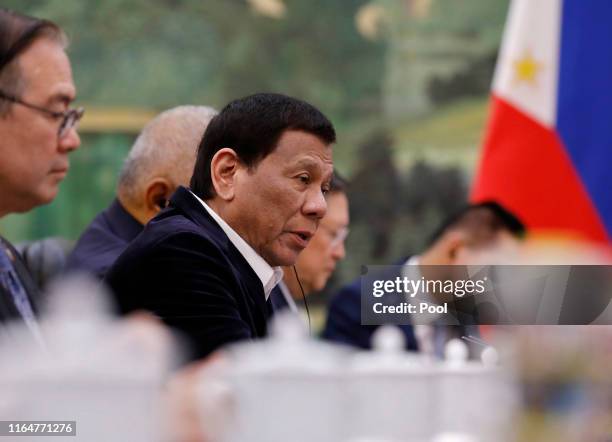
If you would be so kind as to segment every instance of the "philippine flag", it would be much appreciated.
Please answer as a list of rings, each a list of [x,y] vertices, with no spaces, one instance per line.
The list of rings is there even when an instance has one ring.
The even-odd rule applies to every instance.
[[[471,196],[472,201],[497,200],[520,216],[530,229],[566,231],[596,242],[609,243],[612,236],[612,0],[514,0],[511,5],[493,83],[490,117],[484,141],[484,148]]]

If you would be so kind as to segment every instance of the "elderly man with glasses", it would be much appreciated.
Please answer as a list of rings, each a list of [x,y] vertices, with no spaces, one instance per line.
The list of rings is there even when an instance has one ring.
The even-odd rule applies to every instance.
[[[76,93],[69,60],[65,52],[67,40],[62,30],[55,23],[26,16],[4,9],[0,9],[0,217],[13,213],[24,213],[37,206],[51,202],[57,194],[59,184],[65,177],[69,167],[68,155],[79,147],[80,141],[75,126],[84,113],[82,108],[70,109],[69,105],[75,98]],[[36,318],[36,310],[33,304],[36,288],[14,249],[7,241],[0,237],[0,334],[2,330],[1,324],[9,320],[24,321],[34,336],[40,338]]]

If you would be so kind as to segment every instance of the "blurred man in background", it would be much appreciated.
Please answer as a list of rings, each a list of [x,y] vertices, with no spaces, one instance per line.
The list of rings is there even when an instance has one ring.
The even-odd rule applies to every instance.
[[[79,238],[67,261],[67,271],[83,270],[93,274],[102,279],[110,267],[125,248],[142,230],[145,224],[167,205],[166,203],[179,185],[187,186],[194,167],[198,144],[209,122],[217,114],[213,108],[201,106],[180,106],[161,113],[146,125],[136,140],[125,162],[119,178],[116,198],[109,207],[96,216]]]
[[[67,174],[69,166],[68,155],[79,147],[80,141],[76,131],[76,125],[83,114],[83,108],[73,109],[69,107],[76,95],[70,63],[65,51],[67,40],[62,30],[52,22],[21,15],[5,9],[0,10],[0,217],[13,213],[22,213],[52,201],[57,194],[59,184]],[[23,320],[34,335],[39,336],[33,301],[36,297],[36,288],[14,248],[0,237],[0,322],[12,319]]]
[[[422,254],[403,259],[400,275],[395,265],[384,278],[390,280],[400,276],[407,276],[410,280],[429,279],[452,279],[449,266],[475,264],[495,264],[500,255],[515,250],[519,240],[526,233],[523,224],[512,214],[495,202],[486,202],[468,206],[442,224],[433,235],[428,247]],[[361,280],[359,279],[340,290],[330,303],[327,321],[323,334],[325,339],[365,349],[371,349],[371,337],[379,325],[361,325]],[[475,327],[469,327],[470,331],[461,327],[426,325],[399,325],[405,337],[407,350],[418,350],[427,354],[440,356],[446,341],[458,334],[477,333]]]
[[[294,312],[298,311],[295,299],[300,300],[305,295],[322,290],[334,271],[338,262],[344,258],[345,254],[344,242],[348,234],[349,216],[348,199],[346,195],[346,182],[335,173],[332,179],[329,192],[326,197],[327,203],[327,213],[320,223],[318,229],[303,252],[300,254],[294,267],[283,267],[283,279],[271,293],[271,299],[275,310],[281,310],[287,308]],[[296,271],[299,278],[299,283],[296,275]]]

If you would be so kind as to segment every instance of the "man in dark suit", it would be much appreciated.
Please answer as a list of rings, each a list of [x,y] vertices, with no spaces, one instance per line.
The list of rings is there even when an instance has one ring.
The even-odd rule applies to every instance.
[[[453,265],[467,264],[474,261],[492,263],[486,259],[493,254],[497,254],[516,245],[516,241],[524,235],[525,230],[523,224],[512,214],[495,202],[485,202],[468,206],[444,222],[433,235],[426,250],[420,255],[404,259],[387,270],[388,274],[381,275],[379,279],[390,280],[407,275],[413,280],[418,280],[422,276],[428,279],[452,279],[453,275],[445,274]],[[378,327],[377,325],[362,325],[361,314],[362,310],[361,281],[358,279],[340,290],[330,301],[327,320],[323,333],[324,339],[364,349],[370,349],[372,336]],[[399,326],[405,337],[406,349],[441,356],[444,344],[448,339],[466,334],[477,334],[477,328],[472,324],[457,326],[436,325],[434,320],[433,324],[413,325],[404,324]],[[373,298],[367,297],[368,302]]]
[[[279,266],[292,265],[313,235],[326,211],[325,194],[329,188],[333,170],[331,144],[335,142],[335,131],[327,118],[310,104],[278,94],[257,94],[230,102],[209,124],[200,144],[190,190],[181,186],[170,200],[169,207],[152,220],[118,259],[107,275],[106,280],[115,293],[122,312],[144,309],[151,311],[169,325],[183,331],[193,342],[196,357],[203,357],[227,343],[266,336],[266,323],[272,312],[268,296],[283,274]]]
[[[164,208],[167,202],[179,185],[187,185],[192,174],[198,145],[209,121],[217,113],[213,108],[201,106],[180,106],[162,112],[146,125],[136,140],[125,162],[119,178],[117,196],[108,208],[98,214],[82,234],[68,257],[66,272],[86,271],[102,279],[110,267],[127,246],[142,230],[145,224]]]
[[[83,114],[83,109],[70,109],[69,105],[74,99],[76,94],[69,60],[65,52],[67,41],[65,35],[58,26],[51,22],[21,15],[5,9],[0,9],[0,134],[0,217],[13,213],[22,213],[53,200],[57,193],[59,184],[65,176],[69,166],[68,155],[81,144],[76,131],[76,124]],[[10,320],[23,321],[34,336],[41,340],[36,319],[36,288],[14,248],[5,240],[0,237],[0,333],[2,324]]]

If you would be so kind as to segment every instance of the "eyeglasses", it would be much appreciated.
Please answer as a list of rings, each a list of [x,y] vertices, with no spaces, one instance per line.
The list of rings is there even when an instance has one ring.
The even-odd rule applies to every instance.
[[[53,111],[24,101],[12,95],[0,91],[0,97],[7,100],[46,114],[55,119],[62,119],[58,131],[58,136],[61,140],[69,131],[69,130],[76,126],[79,121],[82,117],[85,111],[83,107],[79,107],[74,109],[69,109],[65,111]]]
[[[319,227],[326,231],[331,237],[331,241],[329,245],[329,249],[332,250],[336,248],[344,242],[348,236],[350,230],[346,227],[342,227],[337,230],[333,230],[325,225],[320,224]]]

